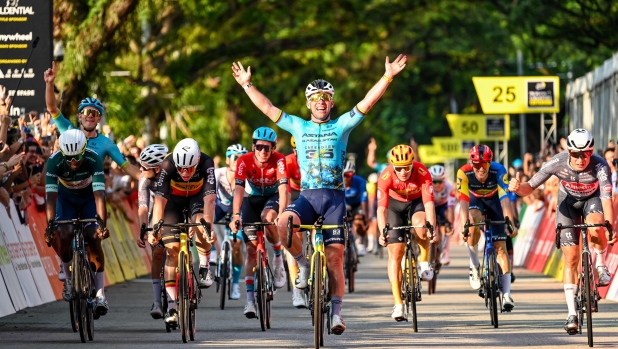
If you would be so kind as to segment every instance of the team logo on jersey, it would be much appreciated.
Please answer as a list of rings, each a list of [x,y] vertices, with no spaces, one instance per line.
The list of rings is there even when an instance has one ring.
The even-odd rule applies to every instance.
[[[281,159],[278,163],[278,170],[280,174],[284,174],[285,172],[285,164]]]
[[[602,187],[601,191],[611,193],[612,191],[612,186],[611,184],[607,184]]]
[[[242,161],[238,166],[237,174],[240,175],[243,173],[246,165],[244,161]]]
[[[503,182],[504,184],[508,184],[508,174],[505,173],[503,177]]]
[[[458,176],[457,181],[457,189],[460,190],[461,190],[462,184],[462,178],[459,178]]]
[[[426,186],[425,190],[427,194],[428,195],[433,196],[434,194],[434,188],[431,182],[426,182]]]
[[[419,166],[418,171],[422,176],[425,176],[427,172],[422,168],[421,169]]]
[[[384,171],[384,172],[381,178],[384,180],[387,180],[390,176],[390,171]]]

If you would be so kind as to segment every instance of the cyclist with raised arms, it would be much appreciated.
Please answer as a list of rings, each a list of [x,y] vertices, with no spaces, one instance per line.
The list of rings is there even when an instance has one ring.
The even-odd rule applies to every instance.
[[[387,221],[392,228],[411,224],[416,226],[424,225],[428,222],[435,227],[434,193],[430,174],[426,167],[419,162],[414,161],[415,157],[414,150],[408,145],[397,145],[389,152],[391,165],[387,166],[378,179],[378,202],[377,217],[379,232],[384,231]],[[388,274],[394,299],[392,318],[399,322],[404,320],[403,302],[401,298],[401,262],[405,252],[406,243],[404,230],[391,230],[386,237],[379,233],[379,240],[381,245],[388,246]],[[430,243],[436,241],[430,241],[428,229],[414,229],[420,249],[419,263],[422,280],[431,280],[433,276],[433,271],[429,262],[429,251]]]
[[[202,217],[212,227],[215,211],[216,187],[214,173],[214,163],[211,157],[201,152],[198,144],[194,139],[186,138],[177,143],[172,154],[168,155],[161,165],[161,171],[157,177],[152,220],[153,227],[162,219],[169,224],[184,222],[183,209],[187,209],[192,223],[199,222]],[[166,248],[166,258],[164,274],[165,286],[168,297],[168,311],[165,317],[166,324],[175,325],[178,320],[178,314],[176,308],[176,280],[180,239],[179,230],[166,227],[162,227],[160,235],[156,236],[154,230],[149,233],[148,240],[151,245],[157,245],[161,240]],[[212,233],[210,240],[202,225],[189,230],[189,238],[196,236],[196,243],[199,260],[200,288],[206,288],[212,285],[213,279],[208,267],[211,246],[216,240],[216,235]]]
[[[240,157],[248,152],[246,148],[240,144],[235,144],[228,147],[226,151],[226,167],[222,167],[215,169],[216,190],[216,199],[215,222],[222,220],[227,214],[231,215],[233,212],[232,202],[233,203],[235,184],[235,173],[237,169],[237,164]],[[240,298],[240,291],[239,282],[244,260],[241,241],[243,237],[237,232],[237,240],[235,244],[233,241],[233,236],[230,236],[230,241],[232,245],[232,264],[233,268],[232,277],[232,286],[230,298],[236,300]],[[223,244],[223,238],[222,234],[225,229],[217,229],[222,226],[215,226],[214,229]],[[214,254],[215,265],[216,263],[216,252],[214,244],[211,256],[211,262]]]
[[[135,180],[139,180],[140,174],[139,168],[129,163],[113,141],[98,132],[96,128],[102,118],[104,111],[104,106],[97,98],[88,97],[81,101],[78,107],[78,113],[77,117],[79,125],[79,129],[84,132],[87,139],[87,148],[96,152],[103,161],[108,155],[120,167],[124,170]],[[52,68],[45,71],[44,78],[46,85],[45,99],[47,108],[53,119],[60,133],[76,128],[58,109],[54,91],[54,82],[56,75],[56,71],[55,62],[52,62]]]
[[[234,193],[233,210],[234,212],[230,227],[235,234],[238,230],[235,221],[243,221],[247,223],[258,222],[273,222],[282,212],[289,202],[288,183],[287,172],[284,155],[275,151],[277,140],[276,133],[269,127],[260,127],[253,132],[253,139],[252,152],[241,156],[238,161],[236,175],[236,185]],[[275,226],[267,226],[265,230],[266,239],[271,243],[274,254],[274,284],[276,288],[282,288],[286,282],[286,276],[283,263],[283,248]],[[257,251],[257,226],[245,226],[243,230],[243,236],[247,247],[246,270],[252,271],[256,267]],[[246,303],[243,314],[248,318],[256,318],[254,291],[254,281],[253,274],[247,273],[245,277],[246,291]],[[249,196],[245,197],[245,181],[248,185]]]
[[[295,224],[313,224],[319,216],[324,216],[324,224],[342,225],[345,214],[345,197],[342,172],[346,157],[346,150],[349,134],[364,118],[365,114],[379,101],[394,77],[406,66],[406,56],[400,55],[391,63],[386,56],[385,73],[366,95],[353,109],[335,120],[331,119],[331,110],[334,105],[334,87],[325,80],[316,80],[310,83],[305,90],[306,106],[311,112],[311,120],[305,120],[299,117],[287,114],[278,108],[251,83],[251,68],[245,70],[240,62],[234,62],[232,68],[235,79],[240,84],[256,106],[261,111],[280,127],[291,133],[295,138],[300,169],[302,178],[300,198],[292,203],[279,218],[278,231],[283,242],[287,243],[287,225],[288,217],[292,216]],[[342,302],[345,286],[345,279],[343,270],[344,240],[343,235],[333,235],[333,230],[323,231],[330,285],[332,326],[331,331],[338,336],[345,331],[345,324],[341,317]],[[296,282],[297,287],[303,289],[308,287],[309,265],[303,251],[301,239],[294,234],[291,248],[288,250],[298,262],[299,272]]]
[[[358,256],[362,256],[366,255],[366,248],[363,241],[366,236],[365,222],[368,216],[368,205],[367,182],[361,177],[356,174],[355,166],[351,161],[347,161],[344,170],[344,176],[345,198],[347,214],[352,223],[353,231],[356,236],[355,241]]]
[[[141,173],[138,185],[138,215],[140,227],[143,224],[149,225],[150,221],[149,219],[151,214],[154,201],[154,194],[156,190],[156,177],[161,171],[161,164],[168,153],[167,146],[159,144],[153,144],[146,147],[140,154],[140,167]],[[164,315],[161,306],[161,279],[159,276],[162,270],[163,264],[163,258],[165,250],[163,245],[160,241],[157,245],[151,245],[152,253],[151,270],[152,286],[154,299],[150,314],[154,319],[159,319]],[[137,245],[141,248],[145,248],[145,241],[137,239]]]
[[[450,264],[449,251],[449,239],[447,235],[451,235],[454,218],[454,208],[456,201],[456,190],[452,183],[446,180],[446,169],[441,165],[432,165],[429,169],[432,179],[434,190],[434,199],[436,214],[436,219],[440,226],[440,237],[443,247],[443,254],[441,258],[441,263],[445,265]]]
[[[508,185],[508,174],[503,165],[493,161],[493,153],[487,145],[476,145],[470,151],[469,159],[470,163],[463,166],[457,171],[457,188],[461,211],[460,216],[462,222],[469,220],[476,223],[480,222],[485,214],[487,218],[493,221],[503,221],[508,217],[512,220],[513,215],[509,198],[506,194]],[[497,258],[498,264],[502,272],[501,281],[503,296],[502,304],[506,311],[511,311],[514,307],[514,303],[510,293],[511,279],[511,266],[506,247],[507,232],[504,225],[497,225],[492,227],[493,234],[492,239]],[[481,286],[479,271],[480,265],[478,254],[478,243],[480,239],[480,228],[476,225],[467,238],[468,251],[470,258],[470,286],[477,291]],[[509,236],[513,237],[517,236],[517,227]]]
[[[47,163],[46,180],[46,214],[48,221],[53,225],[53,221],[77,219],[92,219],[98,214],[104,221],[107,216],[105,201],[105,188],[103,172],[103,161],[94,151],[85,148],[87,141],[84,133],[79,130],[68,130],[59,137],[59,151],[52,154]],[[96,317],[106,314],[109,308],[104,291],[104,265],[105,259],[101,244],[101,240],[109,236],[106,228],[99,226],[95,223],[87,224],[83,233],[90,262],[94,277],[96,296],[94,307]],[[60,259],[66,276],[63,294],[63,298],[67,301],[71,301],[74,296],[71,280],[71,263],[73,254],[72,243],[74,236],[74,225],[65,224],[59,226],[50,239],[51,244]]]
[[[301,186],[301,175],[297,157],[296,143],[293,135],[290,140],[290,144],[293,152],[286,156],[286,165],[289,178],[289,188],[291,195],[291,201],[296,201],[300,196]],[[306,300],[303,291],[297,288],[293,282],[292,284],[292,293],[293,291],[292,300],[293,306],[299,308],[306,308]],[[298,274],[299,268],[297,263],[291,254],[286,252],[285,255],[291,280],[295,280]]]
[[[562,152],[555,155],[526,183],[521,182],[518,174],[509,182],[509,189],[521,196],[528,196],[537,188],[553,175],[558,177],[560,181],[556,214],[556,223],[566,225],[580,224],[584,221],[591,224],[602,224],[607,220],[613,223],[612,190],[611,177],[609,166],[603,157],[594,153],[594,140],[591,134],[585,129],[574,129],[567,138],[567,152]],[[575,334],[578,330],[578,321],[575,300],[579,273],[578,268],[580,261],[580,250],[579,246],[580,230],[570,228],[561,230],[560,244],[564,259],[563,283],[568,311],[568,315],[564,329],[570,334]],[[590,228],[591,243],[596,254],[596,266],[599,286],[608,286],[611,280],[611,276],[605,264],[604,257],[608,242],[610,232],[603,227]],[[615,235],[609,243],[613,244],[617,240]]]

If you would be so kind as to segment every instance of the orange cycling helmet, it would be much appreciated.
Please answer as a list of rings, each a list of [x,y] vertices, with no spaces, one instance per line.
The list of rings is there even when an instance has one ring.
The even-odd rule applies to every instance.
[[[415,158],[415,154],[413,149],[410,145],[401,144],[393,147],[389,153],[389,157],[391,162],[394,166],[405,166],[413,164]]]

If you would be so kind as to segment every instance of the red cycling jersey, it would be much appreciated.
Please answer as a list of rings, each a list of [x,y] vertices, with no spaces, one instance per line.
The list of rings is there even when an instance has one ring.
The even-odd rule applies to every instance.
[[[300,191],[301,175],[299,165],[298,167],[297,157],[295,153],[291,153],[285,157],[286,161],[287,170],[290,179],[289,186],[290,191],[293,190]]]
[[[288,176],[285,164],[285,158],[283,154],[277,152],[273,152],[270,157],[264,168],[260,168],[256,163],[254,153],[243,154],[237,161],[237,170],[235,176],[235,180],[236,184],[245,187],[245,181],[249,182],[249,187],[247,191],[250,195],[257,196],[268,196],[277,192],[279,185],[288,184]]]
[[[394,168],[391,164],[383,171],[378,180],[378,190],[377,194],[378,200],[378,206],[388,208],[389,197],[402,202],[410,202],[422,196],[423,203],[434,202],[434,195],[431,175],[425,166],[418,162],[414,162],[414,166],[410,178],[404,182],[399,180],[394,172]]]

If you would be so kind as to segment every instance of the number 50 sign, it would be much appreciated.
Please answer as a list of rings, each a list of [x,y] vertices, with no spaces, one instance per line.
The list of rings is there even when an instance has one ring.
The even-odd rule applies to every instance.
[[[543,77],[474,77],[472,78],[480,103],[485,114],[541,113],[543,112],[550,113],[559,112],[559,78],[555,76],[545,76]]]

